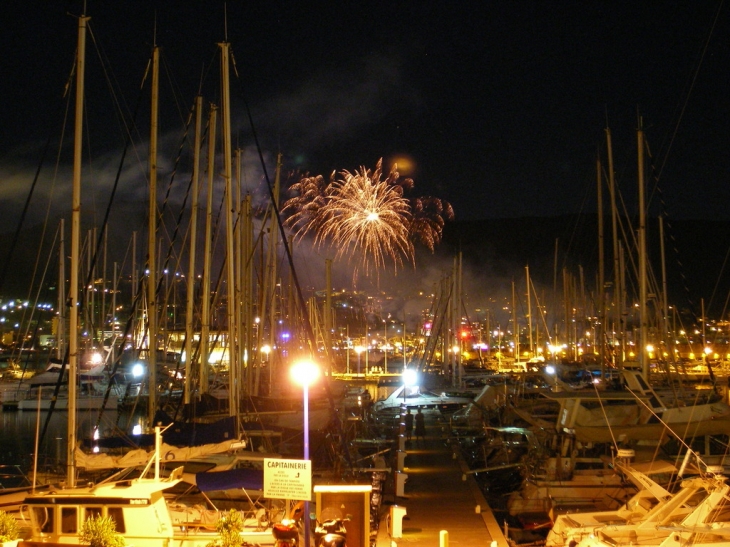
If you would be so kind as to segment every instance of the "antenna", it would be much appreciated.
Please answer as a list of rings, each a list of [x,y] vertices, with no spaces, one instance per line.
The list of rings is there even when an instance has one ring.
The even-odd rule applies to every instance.
[[[224,5],[224,35],[226,43],[228,41],[227,22],[227,2],[225,2]]]

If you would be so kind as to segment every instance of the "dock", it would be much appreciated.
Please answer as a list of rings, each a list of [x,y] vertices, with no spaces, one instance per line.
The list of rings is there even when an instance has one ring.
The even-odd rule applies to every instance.
[[[375,547],[393,547],[400,545],[415,547],[508,547],[508,542],[479,488],[473,475],[466,473],[467,469],[456,446],[451,444],[443,416],[436,410],[424,411],[426,418],[426,439],[416,441],[415,437],[407,443],[403,471],[407,476],[402,496],[386,494],[382,509]],[[399,537],[396,523],[390,523],[391,514],[401,513],[405,510]]]

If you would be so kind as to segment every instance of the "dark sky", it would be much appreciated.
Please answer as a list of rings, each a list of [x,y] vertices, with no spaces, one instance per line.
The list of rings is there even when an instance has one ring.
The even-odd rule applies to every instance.
[[[670,214],[676,217],[729,219],[730,31],[728,8],[719,1],[633,2],[491,0],[446,2],[310,2],[273,0],[228,3],[227,33],[239,73],[233,84],[235,142],[246,150],[247,179],[252,186],[262,177],[242,99],[247,101],[270,174],[277,149],[283,153],[285,169],[328,175],[333,170],[373,168],[378,158],[408,157],[414,164],[415,195],[434,195],[452,202],[458,220],[595,211],[595,156],[603,142],[606,123],[613,129],[617,178],[623,198],[632,209],[636,200],[636,128],[641,115],[653,159],[660,170],[659,188]],[[160,181],[169,181],[188,110],[199,87],[209,101],[218,102],[218,42],[225,38],[223,1],[92,1],[85,10],[92,18],[88,49],[85,211],[104,209],[124,140],[109,90],[131,111],[142,96],[135,145],[126,159],[119,199],[123,208],[142,204],[146,194],[147,95],[138,91],[153,39],[156,9],[156,40],[163,52]],[[65,104],[62,92],[71,70],[76,38],[75,15],[82,11],[81,2],[34,0],[4,4],[0,21],[0,74],[3,94],[0,109],[0,204],[4,231],[12,231],[48,138],[53,139],[41,173],[34,211],[43,211],[54,180],[56,155],[62,163],[55,182],[54,207],[68,207],[70,149],[58,150]],[[653,193],[652,208],[658,210],[658,193]]]

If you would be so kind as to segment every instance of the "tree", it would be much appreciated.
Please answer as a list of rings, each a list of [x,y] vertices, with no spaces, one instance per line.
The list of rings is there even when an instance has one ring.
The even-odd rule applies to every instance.
[[[92,547],[124,547],[125,543],[124,537],[116,532],[116,523],[112,517],[103,517],[101,514],[96,516],[88,518],[84,523],[82,528],[80,540],[83,543],[88,543]]]

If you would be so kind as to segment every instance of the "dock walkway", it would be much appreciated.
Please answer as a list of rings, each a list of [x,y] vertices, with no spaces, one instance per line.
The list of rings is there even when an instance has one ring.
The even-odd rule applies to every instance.
[[[451,445],[443,416],[436,410],[426,410],[426,438],[418,442],[414,439],[407,444],[404,471],[408,476],[403,492],[403,497],[385,496],[375,547],[392,547],[396,545],[406,545],[410,547],[439,547],[441,540],[441,531],[448,531],[448,544],[454,547],[508,547],[503,534],[472,475],[464,475],[465,465],[460,456]],[[402,522],[402,538],[392,537],[389,520],[391,504],[406,508],[406,514]]]

